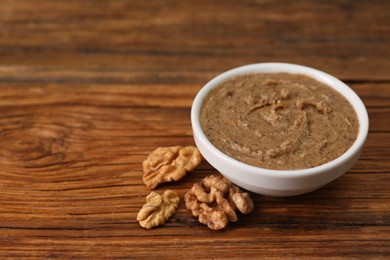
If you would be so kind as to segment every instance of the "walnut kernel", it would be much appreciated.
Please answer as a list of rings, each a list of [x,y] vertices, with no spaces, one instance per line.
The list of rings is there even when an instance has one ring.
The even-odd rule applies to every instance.
[[[171,147],[162,147],[158,148],[151,153],[146,160],[143,161],[143,172],[144,170],[143,180],[148,189],[153,189],[161,183],[165,182],[176,181],[185,176],[187,172],[194,170],[196,166],[200,164],[202,157],[199,151],[196,147],[192,146],[182,147],[184,146],[173,146]]]
[[[146,198],[146,203],[139,212],[137,216],[137,220],[142,227],[146,229],[150,229],[157,226],[162,225],[174,214],[179,205],[180,199],[176,192],[171,190],[166,190],[163,195],[161,195],[155,192],[151,192]]]
[[[195,183],[191,189],[184,195],[185,203],[187,210],[190,210],[194,216],[198,218],[200,222],[207,225],[211,229],[216,230],[221,229],[227,226],[229,222],[234,222],[238,220],[235,210],[239,210],[242,214],[248,214],[253,210],[254,206],[252,199],[250,197],[249,193],[241,191],[238,187],[222,176],[217,176],[211,175],[202,180],[201,184]]]

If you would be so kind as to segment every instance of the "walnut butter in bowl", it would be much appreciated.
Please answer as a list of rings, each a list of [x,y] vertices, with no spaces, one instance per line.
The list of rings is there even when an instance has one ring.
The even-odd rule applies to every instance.
[[[326,73],[309,67],[284,63],[259,63],[236,68],[221,74],[207,83],[196,96],[192,106],[191,116],[194,138],[198,148],[207,161],[233,183],[252,192],[273,196],[290,196],[302,194],[315,190],[336,179],[349,170],[357,160],[366,138],[369,124],[366,108],[356,93],[341,81]]]

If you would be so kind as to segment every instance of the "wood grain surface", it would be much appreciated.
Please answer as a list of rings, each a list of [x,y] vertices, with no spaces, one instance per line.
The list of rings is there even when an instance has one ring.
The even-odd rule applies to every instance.
[[[390,1],[367,0],[297,1],[250,0],[246,1],[143,1],[139,0],[97,1],[2,0],[0,11],[0,258],[150,259],[275,258],[351,258],[385,259],[390,257]],[[160,146],[194,144],[190,121],[191,103],[197,92],[211,78],[228,69],[245,64],[271,61],[289,62],[315,67],[342,79],[358,93],[367,107],[370,119],[370,132],[360,159],[347,174],[317,191],[305,195],[287,198],[276,198],[252,194],[256,208],[250,215],[239,215],[239,221],[220,231],[213,231],[202,225],[186,211],[182,201],[176,214],[161,228],[146,231],[137,224],[136,215],[149,192],[142,181],[142,162],[151,151]],[[216,172],[205,160],[196,170],[177,183],[158,186],[157,193],[172,188],[182,196],[196,182]]]

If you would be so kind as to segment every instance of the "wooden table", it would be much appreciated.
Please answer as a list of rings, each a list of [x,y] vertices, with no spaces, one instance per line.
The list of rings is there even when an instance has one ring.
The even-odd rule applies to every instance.
[[[179,259],[242,258],[304,258],[319,257],[384,259],[390,255],[390,1],[206,1],[124,1],[83,1],[3,0],[0,11],[0,258],[117,258],[134,259],[175,258]],[[306,195],[286,198],[275,198],[252,194],[256,209],[251,215],[239,215],[239,221],[220,231],[213,231],[200,224],[186,211],[182,201],[175,216],[160,228],[145,230],[139,226],[136,216],[149,192],[142,181],[142,162],[151,151],[160,146],[194,145],[190,121],[190,108],[197,91],[211,78],[228,69],[245,64],[271,61],[280,61],[312,66],[340,78],[358,93],[367,107],[370,119],[370,132],[360,159],[347,174],[321,189]],[[199,168],[177,183],[158,186],[157,192],[174,189],[182,196],[196,182],[216,172],[206,161]]]

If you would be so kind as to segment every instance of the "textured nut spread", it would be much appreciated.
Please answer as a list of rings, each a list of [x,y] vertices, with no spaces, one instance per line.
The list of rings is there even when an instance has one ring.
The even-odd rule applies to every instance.
[[[204,98],[200,116],[201,127],[210,141],[220,150],[233,158],[251,165],[272,169],[301,169],[314,167],[335,159],[347,151],[356,139],[359,128],[357,116],[351,104],[339,93],[327,85],[307,76],[301,74],[279,73],[265,73],[261,74],[248,74],[229,79],[210,91],[208,95]]]

